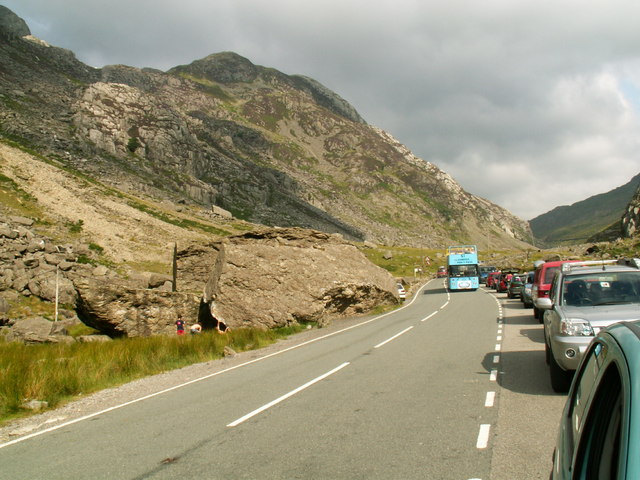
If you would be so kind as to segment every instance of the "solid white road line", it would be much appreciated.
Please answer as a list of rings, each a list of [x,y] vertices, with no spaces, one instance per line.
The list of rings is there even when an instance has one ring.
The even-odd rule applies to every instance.
[[[345,362],[332,370],[318,377],[284,395],[272,401],[227,425],[227,427],[234,427],[240,424],[258,414],[287,399],[303,390],[333,374],[349,365],[349,362]]]
[[[488,444],[489,437],[491,425],[489,424],[480,424],[480,429],[477,440],[476,446],[478,449],[482,449],[487,448]]]
[[[413,327],[414,326],[410,326],[395,335],[384,341],[375,346],[374,347],[374,348],[378,348],[393,340],[412,329]]]

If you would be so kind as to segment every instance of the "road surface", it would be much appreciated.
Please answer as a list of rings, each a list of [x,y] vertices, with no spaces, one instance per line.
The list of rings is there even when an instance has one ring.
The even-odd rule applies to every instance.
[[[365,318],[303,343],[260,356],[158,394],[0,444],[0,479],[406,479],[469,479],[500,480],[548,478],[556,432],[564,398],[550,390],[540,325],[520,302],[488,290],[448,293],[441,279],[433,279],[408,299],[404,307],[382,316]]]

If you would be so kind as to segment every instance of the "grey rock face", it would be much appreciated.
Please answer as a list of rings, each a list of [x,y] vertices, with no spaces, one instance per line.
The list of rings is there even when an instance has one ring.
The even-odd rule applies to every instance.
[[[0,4],[0,33],[10,37],[22,37],[32,34],[25,21],[10,10]]]
[[[397,294],[393,277],[386,271],[370,263],[356,247],[335,235],[300,229],[270,229],[260,232],[253,232],[227,239],[219,245],[218,255],[205,290],[204,302],[215,302],[216,312],[228,327],[256,326],[268,328],[303,322],[325,322],[340,316],[366,313],[377,305],[397,302]]]
[[[630,203],[622,219],[622,227],[624,236],[629,237],[640,235],[640,188],[639,188]]]

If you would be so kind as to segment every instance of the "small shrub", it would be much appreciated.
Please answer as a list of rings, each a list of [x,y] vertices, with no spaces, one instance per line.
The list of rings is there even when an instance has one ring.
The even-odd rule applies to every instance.
[[[72,233],[79,233],[82,231],[83,227],[83,223],[84,223],[82,219],[81,219],[76,222],[71,222],[66,224],[71,234]]]
[[[141,145],[137,137],[130,137],[129,140],[127,144],[127,148],[129,152],[134,153]]]
[[[89,249],[98,253],[98,254],[102,254],[104,250],[104,248],[99,245],[94,243],[90,243],[88,247]]]

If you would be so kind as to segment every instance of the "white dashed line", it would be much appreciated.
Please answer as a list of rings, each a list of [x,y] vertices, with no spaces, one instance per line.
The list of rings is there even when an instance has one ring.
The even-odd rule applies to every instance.
[[[488,444],[491,425],[489,424],[480,424],[480,429],[477,440],[476,447],[479,449],[483,449],[487,448]]]
[[[227,425],[227,427],[234,427],[260,413],[285,400],[316,383],[324,379],[349,365],[349,362],[345,362],[332,370],[318,377],[284,395],[272,401]]]
[[[436,311],[432,313],[428,316],[422,319],[421,322],[424,322],[432,317],[438,313],[438,311]]]
[[[485,403],[485,407],[492,407],[494,406],[495,398],[495,391],[489,391],[486,396]]]
[[[384,341],[374,347],[374,348],[378,348],[397,338],[398,337],[407,332],[413,328],[413,326],[409,326],[411,327],[408,327],[402,331]]]

